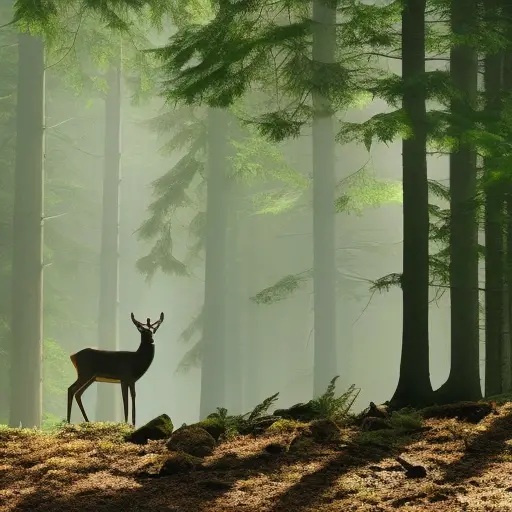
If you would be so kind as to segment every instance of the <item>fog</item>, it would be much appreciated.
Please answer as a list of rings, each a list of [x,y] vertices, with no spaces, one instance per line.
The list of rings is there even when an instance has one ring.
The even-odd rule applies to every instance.
[[[186,154],[186,150],[161,151],[170,138],[150,129],[147,122],[173,107],[157,96],[133,105],[133,93],[126,81],[128,73],[123,76],[121,111],[121,141],[119,235],[119,336],[117,349],[135,351],[141,340],[129,316],[133,312],[138,321],[155,320],[162,311],[166,318],[155,337],[155,359],[147,372],[137,383],[137,424],[141,424],[162,413],[168,413],[175,425],[198,421],[202,373],[199,363],[185,370],[178,365],[201,336],[196,332],[187,343],[181,335],[201,309],[205,298],[204,255],[188,268],[188,276],[169,275],[158,269],[149,280],[135,267],[138,260],[150,253],[154,243],[139,238],[139,228],[149,216],[148,208],[153,200],[153,184]],[[46,120],[45,237],[53,243],[44,272],[45,294],[53,296],[50,304],[45,303],[44,338],[54,340],[67,356],[86,347],[98,347],[103,159],[105,140],[104,100],[98,91],[94,94],[66,89],[57,70],[48,69],[46,77]],[[233,382],[226,382],[226,406],[233,413],[246,412],[267,397],[279,391],[279,408],[311,399],[313,391],[313,291],[309,281],[285,299],[272,304],[257,304],[250,298],[288,275],[301,273],[312,268],[312,216],[310,190],[298,211],[279,213],[247,213],[236,231],[236,255],[228,263],[239,267],[238,279],[225,293],[235,295],[226,327],[227,337],[237,339],[242,353],[240,376],[241,401],[231,397]],[[402,269],[402,204],[396,200],[361,206],[360,211],[336,213],[337,304],[337,366],[340,390],[354,384],[360,391],[353,410],[361,410],[371,401],[378,403],[390,399],[398,381],[402,331],[402,291],[395,287],[387,291],[372,292],[371,282]],[[336,180],[340,183],[367,168],[378,180],[401,182],[401,141],[392,144],[374,143],[369,154],[361,144],[336,144]],[[432,289],[430,309],[430,350],[432,387],[437,389],[448,377],[450,361],[450,314],[448,297]],[[306,129],[300,137],[275,145],[288,166],[306,177],[312,175],[312,130]],[[196,204],[176,211],[172,226],[173,257],[185,262],[190,245],[188,225],[197,212]],[[73,382],[74,368],[66,357],[56,401],[52,399],[53,415],[62,420],[66,409],[66,387]],[[382,101],[373,101],[368,106],[338,114],[339,120],[363,120],[388,108]],[[442,182],[448,180],[448,158],[429,156],[429,178]],[[84,406],[90,417],[95,418],[97,389],[102,393],[113,385],[108,383],[94,383],[83,396]],[[121,420],[121,389],[115,385],[117,411],[112,411],[112,420]],[[237,190],[237,201],[244,206],[251,196]],[[71,251],[59,239],[72,241],[81,257]],[[399,63],[383,60],[382,64],[399,73]],[[72,421],[81,422],[80,412],[74,407]],[[152,40],[155,45],[167,40],[161,36]],[[67,312],[59,318],[59,308]]]
[[[150,251],[151,244],[137,239],[137,230],[145,219],[152,194],[151,183],[175,164],[181,155],[162,155],[159,150],[165,139],[150,132],[143,123],[164,108],[161,100],[153,100],[150,105],[132,107],[125,88],[122,111],[122,148],[120,198],[120,264],[119,345],[122,350],[135,350],[139,344],[138,334],[130,320],[131,311],[139,319],[156,318],[162,310],[165,314],[165,321],[155,337],[156,357],[150,369],[137,384],[137,402],[138,422],[142,423],[166,411],[178,425],[199,420],[200,368],[177,373],[178,364],[195,340],[188,343],[179,342],[180,335],[201,307],[204,295],[204,267],[195,268],[192,277],[174,277],[158,272],[149,282],[135,269],[136,260]],[[401,343],[401,291],[397,289],[371,294],[368,281],[401,269],[401,204],[365,208],[360,214],[337,214],[337,252],[338,270],[345,280],[357,283],[358,296],[357,301],[341,292],[338,296],[337,311],[340,346],[350,345],[350,358],[347,362],[342,351],[338,350],[338,368],[345,370],[349,377],[340,372],[340,382],[347,386],[353,383],[361,390],[354,409],[365,407],[371,399],[376,402],[387,400],[393,392],[398,378]],[[257,393],[247,392],[243,413],[257,404],[248,397],[257,395],[260,401],[276,392],[280,393],[279,405],[286,406],[311,398],[313,371],[312,295],[310,287],[305,287],[288,299],[273,305],[252,305],[249,297],[286,275],[302,271],[312,266],[312,249],[311,222],[281,220],[269,214],[261,222],[268,227],[249,234],[262,250],[250,272],[251,282],[243,306],[251,309],[257,317],[257,326],[242,324],[239,334],[242,347],[249,329],[260,328],[259,342],[264,353],[258,369],[260,383]],[[103,112],[100,103],[88,113],[95,129],[85,131],[79,120],[68,121],[66,131],[80,141],[80,148],[71,153],[69,164],[85,169],[83,186],[90,188],[90,199],[101,204],[102,160],[83,153],[100,155],[103,147]],[[436,388],[446,380],[449,369],[449,309],[446,296],[431,303],[430,311],[432,382]],[[374,144],[369,163],[379,179],[401,180],[400,143],[388,145]],[[89,244],[99,253],[101,219],[97,211],[88,222],[91,232],[90,237],[76,230],[88,213],[78,208],[61,219],[55,219],[55,228],[66,234],[75,233],[78,242]],[[336,148],[337,179],[341,180],[364,166],[370,158],[364,148],[352,145]],[[94,336],[97,320],[96,308],[100,276],[96,273],[90,289],[77,289],[69,292],[72,303],[87,301],[89,309],[76,310],[75,314],[91,325],[90,333]],[[311,151],[310,134],[284,145],[286,160],[304,174],[310,173]],[[96,341],[78,331],[59,334],[65,344],[73,350],[97,345]],[[447,162],[432,156],[429,169],[433,179],[442,180],[447,178]],[[96,387],[104,388],[111,384],[96,383],[83,395],[86,411],[95,411]],[[176,257],[184,256],[187,241],[185,228],[174,240]],[[365,109],[347,115],[369,116],[382,110],[383,105],[376,102]],[[73,410],[73,419],[79,421],[79,411]],[[55,124],[63,118],[54,112]],[[115,393],[121,405],[120,390]],[[291,345],[294,353],[286,352]]]

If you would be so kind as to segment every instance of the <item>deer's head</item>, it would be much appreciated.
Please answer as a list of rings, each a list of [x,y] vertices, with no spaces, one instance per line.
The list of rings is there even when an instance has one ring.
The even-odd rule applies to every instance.
[[[150,318],[148,318],[145,324],[136,320],[133,313],[131,313],[131,317],[132,321],[141,335],[141,340],[143,343],[147,343],[151,344],[154,343],[153,336],[156,332],[160,326],[164,319],[164,313],[162,312],[159,319],[152,324]]]

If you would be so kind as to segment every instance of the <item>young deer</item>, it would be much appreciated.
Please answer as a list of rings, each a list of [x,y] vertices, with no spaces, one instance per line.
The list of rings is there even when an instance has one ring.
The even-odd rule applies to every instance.
[[[74,396],[86,422],[89,422],[80,397],[93,382],[121,383],[121,387],[124,409],[125,422],[128,422],[128,390],[130,390],[132,402],[132,422],[135,426],[136,411],[135,406],[135,384],[147,371],[153,360],[155,351],[153,336],[160,326],[164,319],[164,313],[162,312],[159,319],[151,325],[150,318],[148,318],[146,324],[137,321],[131,312],[131,319],[141,335],[141,342],[137,351],[110,351],[88,348],[82,350],[70,356],[71,361],[76,369],[78,378],[68,389],[67,422],[70,423],[72,403]]]

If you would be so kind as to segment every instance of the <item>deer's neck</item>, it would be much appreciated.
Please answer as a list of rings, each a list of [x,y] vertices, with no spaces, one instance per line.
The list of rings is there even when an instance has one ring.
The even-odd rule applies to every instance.
[[[141,342],[141,343],[136,353],[137,355],[135,362],[135,373],[138,380],[143,375],[144,375],[150,366],[154,358],[155,350],[154,345],[152,344]]]

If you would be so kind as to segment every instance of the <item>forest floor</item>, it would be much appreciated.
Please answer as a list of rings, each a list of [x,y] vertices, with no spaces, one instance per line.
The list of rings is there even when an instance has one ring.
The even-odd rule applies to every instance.
[[[267,446],[287,445],[298,433],[291,429],[265,434],[260,437],[240,437],[222,444],[193,471],[169,476],[151,477],[151,469],[170,456],[163,442],[154,441],[142,446],[120,441],[122,427],[105,424],[101,427],[70,427],[52,432],[0,428],[0,511],[68,511],[235,512],[390,511],[402,507],[409,511],[512,511],[512,404],[506,403],[476,425],[453,420],[425,419],[426,431],[408,436],[396,436],[389,432],[362,432],[355,429],[342,430],[342,442],[328,445],[306,445],[302,451],[276,453]],[[395,459],[395,455],[426,468],[426,477],[410,480]]]

